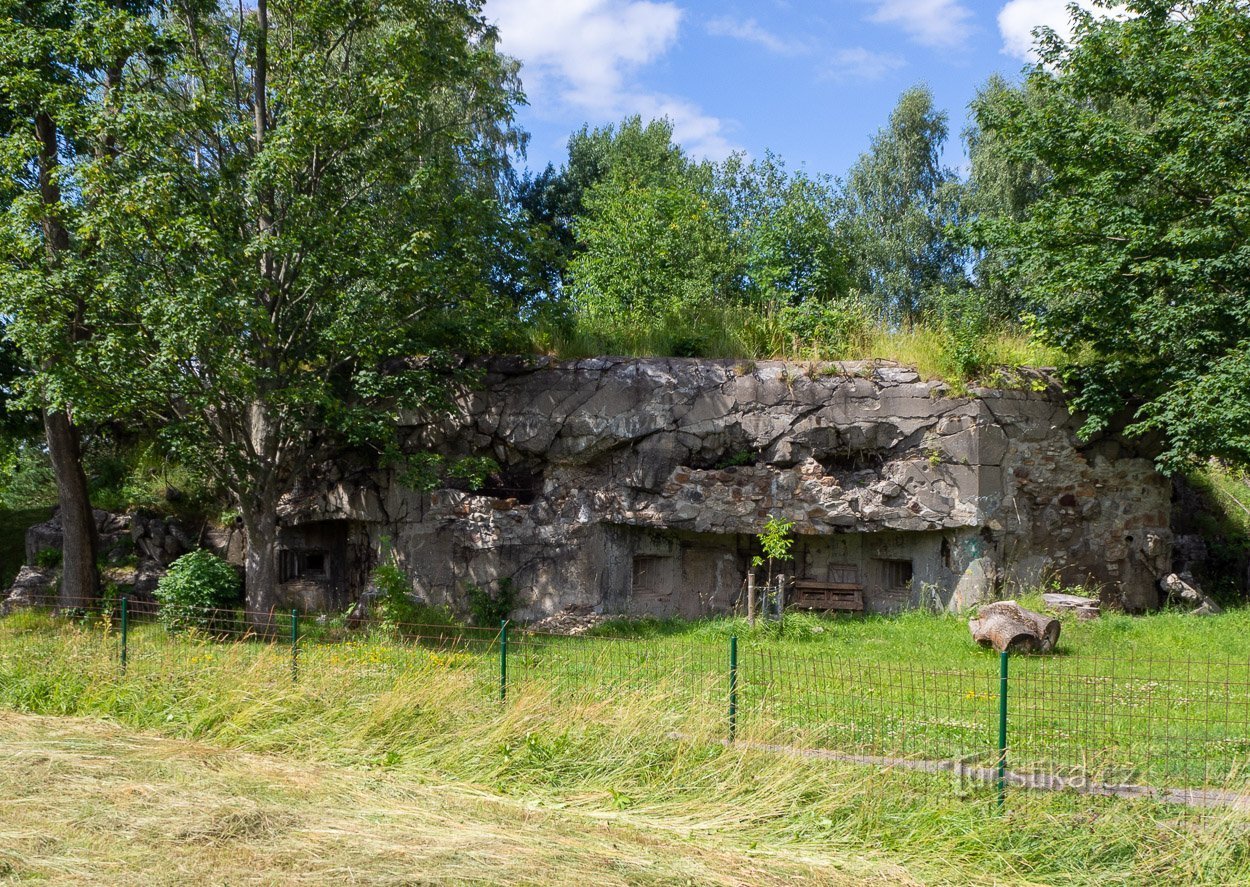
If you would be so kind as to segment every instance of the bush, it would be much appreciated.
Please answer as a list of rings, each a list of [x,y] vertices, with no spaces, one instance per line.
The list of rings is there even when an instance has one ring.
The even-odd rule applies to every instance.
[[[497,590],[494,594],[474,584],[467,586],[467,593],[472,623],[477,626],[490,627],[497,626],[509,617],[516,604],[516,592],[511,579],[504,578],[499,581]]]
[[[380,594],[372,606],[372,614],[384,630],[406,635],[423,635],[434,629],[433,635],[441,635],[443,629],[454,629],[458,627],[455,618],[446,608],[433,606],[413,599],[411,581],[404,571],[396,564],[392,562],[382,564],[375,568],[371,577],[373,585]]]
[[[55,569],[61,566],[63,558],[63,553],[61,549],[55,548],[46,548],[37,552],[34,558],[34,565],[46,569]]]
[[[155,593],[159,606],[158,619],[170,631],[212,628],[217,610],[230,607],[237,603],[241,592],[241,582],[236,570],[219,557],[205,550],[197,550],[178,558],[158,583]]]

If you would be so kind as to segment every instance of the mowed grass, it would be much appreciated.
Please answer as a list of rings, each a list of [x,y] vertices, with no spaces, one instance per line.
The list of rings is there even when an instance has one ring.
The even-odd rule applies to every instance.
[[[575,881],[605,885],[696,883],[704,884],[907,883],[906,873],[878,863],[835,865],[831,859],[788,859],[690,835],[690,830],[632,821],[632,816],[548,807],[462,784],[426,783],[392,772],[319,765],[141,734],[98,721],[27,716],[0,713],[0,882],[131,885],[191,884],[472,883],[553,884]]]
[[[470,865],[481,865],[479,880],[530,883],[556,883],[589,876],[597,883],[771,883],[802,882],[1134,884],[1149,880],[1220,884],[1250,881],[1250,821],[1244,813],[1056,793],[1010,792],[1005,812],[996,813],[992,786],[937,775],[761,751],[749,743],[783,737],[789,744],[837,737],[798,720],[797,707],[816,697],[793,694],[790,707],[752,708],[744,695],[737,746],[725,745],[724,642],[733,623],[644,625],[650,639],[510,638],[508,702],[498,700],[498,648],[487,641],[454,649],[446,636],[426,647],[377,637],[300,648],[298,683],[292,683],[290,649],[282,644],[171,639],[156,625],[139,626],[131,636],[129,672],[120,676],[115,634],[30,613],[0,620],[0,703],[14,711],[107,719],[118,730],[99,767],[117,767],[117,790],[140,792],[152,806],[151,831],[221,830],[195,803],[169,803],[163,783],[126,759],[126,743],[159,743],[158,736],[194,743],[205,754],[257,755],[285,772],[326,772],[325,794],[262,796],[270,779],[264,761],[249,758],[221,779],[222,792],[251,767],[256,794],[240,793],[284,825],[246,838],[235,855],[229,838],[194,857],[208,867],[230,865],[217,883],[267,859],[257,882],[328,882],[356,875],[364,882],[471,883]],[[741,654],[814,662],[838,649],[838,661],[859,663],[851,689],[869,705],[822,714],[840,724],[883,710],[866,690],[923,666],[996,677],[997,658],[972,648],[962,620],[916,614],[893,620],[789,620],[780,639],[774,627],[743,634]],[[64,881],[107,880],[128,865],[148,871],[184,871],[174,837],[137,856],[133,840],[108,849],[108,806],[51,785],[33,801],[31,776],[5,785],[2,803],[25,797],[27,843],[37,820],[58,837],[22,856],[23,871]],[[1247,617],[1235,612],[1222,621],[1172,615],[1067,627],[1063,665],[1109,657],[1120,649],[1181,655],[1202,648],[1229,649]],[[384,850],[377,870],[351,847],[353,831],[395,825],[373,791],[390,798],[445,800],[446,817],[465,826],[455,853]],[[945,692],[925,709],[908,683],[891,702],[903,708],[906,730],[951,730]],[[592,824],[629,829],[622,863],[594,832],[578,844],[577,831]],[[961,698],[957,712],[994,715],[994,702]],[[202,807],[223,813],[230,805],[212,790]],[[946,749],[935,731],[915,751]],[[329,825],[317,832],[315,811],[324,808]],[[353,818],[357,804],[378,814]],[[635,838],[652,850],[640,857]]]

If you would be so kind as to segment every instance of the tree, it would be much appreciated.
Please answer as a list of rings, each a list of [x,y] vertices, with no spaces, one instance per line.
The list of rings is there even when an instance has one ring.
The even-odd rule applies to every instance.
[[[1030,72],[1027,92],[1011,94],[979,114],[978,126],[1006,146],[1018,168],[1045,168],[1049,174],[1023,218],[1004,218],[989,228],[991,246],[1003,253],[1028,297],[1039,303],[1038,330],[1048,341],[1088,355],[1075,374],[1077,406],[1089,413],[1085,431],[1093,434],[1127,409],[1130,433],[1158,432],[1165,442],[1160,464],[1168,470],[1211,456],[1250,466],[1250,166],[1250,14],[1239,0],[1133,0],[1121,20],[1074,11],[1074,38],[1068,44],[1049,33],[1038,43],[1042,62]]]
[[[518,187],[518,201],[527,218],[547,232],[545,256],[540,261],[547,267],[544,276],[549,285],[549,295],[559,297],[568,281],[568,267],[583,248],[575,232],[576,221],[587,213],[586,197],[593,187],[607,179],[614,172],[624,180],[655,183],[680,181],[688,172],[691,162],[674,142],[672,124],[666,120],[654,120],[644,124],[640,116],[634,115],[617,124],[591,129],[588,125],[573,134],[568,141],[568,161],[558,170],[550,164],[539,174],[525,174]]]
[[[762,159],[747,163],[741,155],[730,156],[717,170],[717,189],[726,195],[730,227],[742,266],[742,300],[761,308],[797,305],[805,300],[826,301],[844,296],[848,288],[846,255],[835,234],[839,210],[837,193],[832,180],[788,172],[780,159],[769,151]]]
[[[1011,146],[998,131],[982,129],[976,121],[994,118],[1001,107],[1014,102],[1036,105],[1040,99],[1030,85],[1015,86],[996,73],[980,88],[970,105],[972,120],[963,135],[969,160],[969,173],[961,198],[963,226],[961,233],[970,247],[973,283],[993,320],[1013,322],[1032,309],[1006,263],[1006,255],[988,248],[983,232],[988,225],[998,220],[1018,222],[1023,220],[1049,178],[1047,170],[1037,161],[1022,162],[1013,157]]]
[[[690,312],[726,294],[737,274],[732,258],[725,206],[715,189],[712,164],[692,162],[672,140],[671,123],[661,120],[643,126],[638,118],[572,140],[570,168],[573,181],[592,183],[575,198],[582,210],[571,220],[577,247],[567,271],[568,287],[579,309],[587,315],[611,322],[631,323]]]
[[[959,184],[954,172],[942,164],[941,154],[948,134],[947,116],[935,108],[928,88],[915,87],[902,94],[885,128],[873,137],[869,151],[861,156],[850,171],[845,190],[846,211],[841,234],[851,253],[851,279],[862,295],[876,305],[883,315],[895,321],[916,319],[925,308],[928,294],[937,288],[964,282],[961,251],[946,234],[947,226],[957,221]]]
[[[130,83],[134,57],[152,47],[155,38],[148,20],[150,4],[140,0],[101,2],[42,0],[35,2],[0,2],[0,166],[3,215],[0,219],[0,311],[9,315],[8,334],[21,349],[23,364],[36,372],[27,382],[31,400],[41,411],[49,455],[55,472],[64,538],[61,605],[72,607],[87,606],[98,594],[96,531],[82,464],[80,430],[75,420],[79,401],[72,370],[91,331],[87,306],[97,270],[95,236],[86,220],[89,210],[88,178],[115,162],[117,147],[114,118],[137,85]]]
[[[131,151],[90,185],[101,195],[92,220],[111,256],[111,276],[100,286],[99,309],[113,317],[92,340],[91,376],[116,410],[163,416],[168,444],[212,473],[238,503],[247,535],[246,604],[255,614],[272,610],[277,599],[278,506],[281,498],[317,458],[346,445],[396,457],[399,411],[437,404],[453,354],[484,348],[513,316],[496,295],[501,215],[498,190],[509,149],[518,145],[510,118],[518,95],[515,64],[495,51],[495,36],[474,0],[314,0],[217,9],[188,1],[171,5],[166,27],[180,50],[168,65],[144,71],[157,84],[145,101],[120,112],[118,126],[131,136]]]

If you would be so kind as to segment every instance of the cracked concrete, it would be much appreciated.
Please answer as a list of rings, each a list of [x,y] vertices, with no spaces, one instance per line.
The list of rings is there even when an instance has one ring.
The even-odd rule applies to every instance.
[[[787,574],[820,580],[853,574],[863,586],[869,610],[921,605],[960,608],[1050,575],[1099,587],[1107,604],[1142,610],[1157,604],[1156,580],[1168,568],[1170,486],[1130,443],[1112,435],[1084,445],[1057,389],[1039,374],[1033,391],[977,389],[972,397],[950,398],[946,386],[892,365],[599,358],[577,361],[511,358],[489,362],[480,388],[460,392],[447,414],[408,417],[408,448],[457,456],[491,456],[502,468],[477,494],[463,487],[425,493],[404,489],[387,469],[326,466],[286,500],[282,516],[292,528],[315,521],[340,521],[366,536],[374,556],[386,541],[413,576],[416,593],[462,607],[465,587],[513,579],[521,596],[521,618],[540,618],[570,606],[613,612],[697,615],[734,606],[758,534],[771,516],[792,521],[799,541]],[[508,489],[504,476],[532,478],[527,489]]]

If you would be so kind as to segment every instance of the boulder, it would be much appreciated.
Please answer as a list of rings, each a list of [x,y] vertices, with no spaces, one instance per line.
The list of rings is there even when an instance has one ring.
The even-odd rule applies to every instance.
[[[1060,622],[1055,618],[1024,609],[1014,601],[1000,601],[983,606],[969,622],[969,628],[973,637],[981,646],[992,647],[1000,652],[1047,653],[1054,650],[1060,634]]]
[[[1079,618],[1086,619],[1097,618],[1100,612],[1100,603],[1097,599],[1076,595],[1060,593],[1045,593],[1042,600],[1048,608],[1059,613],[1066,611],[1075,612]]]
[[[191,534],[175,519],[139,512],[133,516],[130,526],[131,537],[141,558],[152,560],[162,568],[167,567],[179,557],[197,546]]]
[[[17,608],[55,603],[57,588],[58,570],[24,565],[19,571],[4,600],[0,602],[0,615],[5,615]]]
[[[1170,573],[1160,580],[1160,586],[1167,594],[1170,601],[1179,605],[1190,609],[1192,615],[1213,615],[1221,613],[1222,609],[1215,601],[1198,590],[1193,583],[1193,577],[1189,574]]]
[[[63,532],[59,513],[55,513],[49,520],[34,525],[28,528],[25,535],[25,554],[27,563],[33,564],[40,552],[50,549],[61,550],[63,546]],[[93,514],[100,543],[100,551],[107,553],[118,547],[120,540],[124,538],[131,527],[130,515],[113,513],[99,509],[94,509]]]

